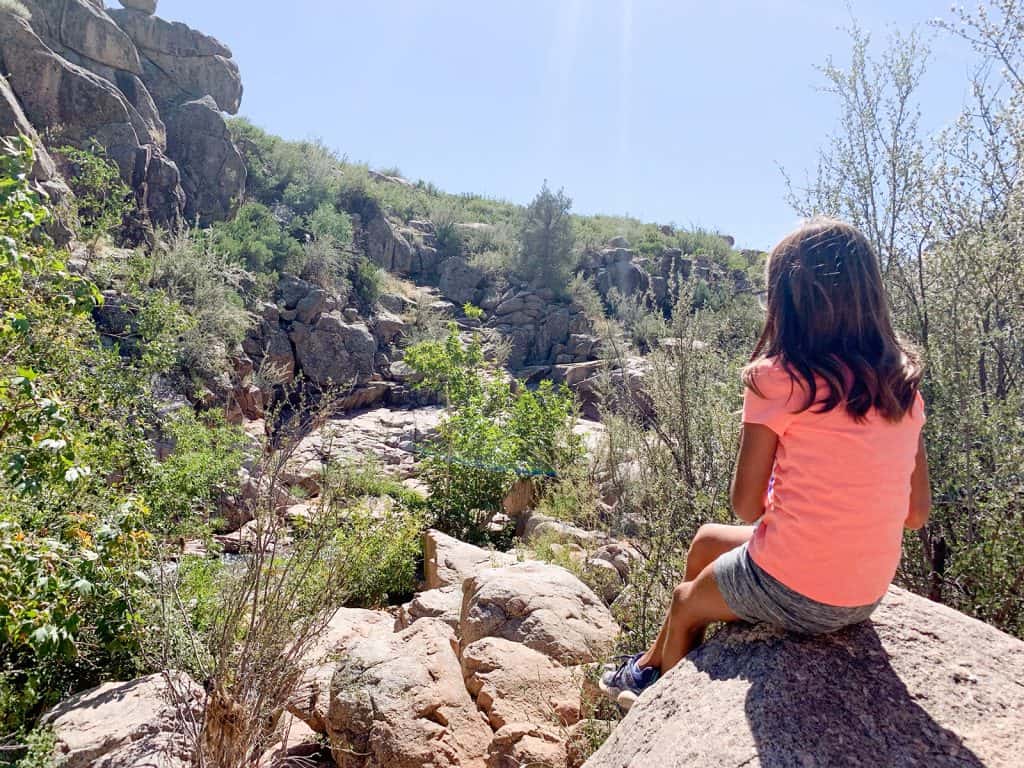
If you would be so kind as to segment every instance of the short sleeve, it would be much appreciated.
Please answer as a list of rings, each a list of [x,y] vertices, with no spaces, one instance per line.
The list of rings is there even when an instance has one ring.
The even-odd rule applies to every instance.
[[[760,424],[769,428],[778,435],[782,436],[793,420],[799,410],[806,395],[782,366],[767,359],[755,367],[753,380],[759,391],[755,391],[748,387],[745,389],[742,416],[743,423]]]

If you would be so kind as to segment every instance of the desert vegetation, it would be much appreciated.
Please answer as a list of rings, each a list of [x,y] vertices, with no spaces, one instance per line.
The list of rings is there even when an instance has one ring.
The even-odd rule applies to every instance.
[[[634,651],[651,640],[685,564],[686,546],[701,523],[731,521],[728,496],[742,394],[739,377],[763,318],[753,294],[763,283],[764,253],[737,250],[725,235],[622,217],[574,215],[569,195],[544,183],[527,206],[443,190],[353,162],[316,141],[288,142],[236,117],[228,125],[249,177],[232,216],[206,225],[153,226],[101,146],[53,147],[72,194],[69,209],[42,194],[31,176],[38,148],[23,136],[3,139],[0,154],[0,759],[26,767],[49,764],[54,739],[38,718],[66,696],[105,682],[173,668],[200,680],[208,697],[205,714],[189,724],[202,766],[250,766],[276,743],[318,638],[339,608],[403,611],[426,575],[422,535],[430,527],[515,561],[543,559],[565,567],[602,597],[622,629],[617,650]],[[898,326],[922,350],[935,513],[925,529],[907,534],[899,584],[1024,638],[1024,370],[1021,166],[1024,143],[1024,12],[1015,0],[999,0],[982,12],[967,12],[879,44],[853,24],[850,61],[827,60],[819,73],[842,118],[809,175],[790,168],[789,191],[794,211],[843,217],[865,231],[879,254]],[[442,409],[428,434],[401,435],[415,471],[405,478],[362,450],[336,451],[326,427],[342,423],[385,378],[404,409]],[[977,61],[964,110],[937,137],[923,135],[917,98],[935,35],[952,35],[973,47]],[[302,333],[331,332],[329,350],[357,356],[337,340],[339,329],[369,340],[368,371],[318,382],[295,367]],[[506,366],[520,329],[533,340],[548,314],[562,311],[560,337],[583,339],[584,361],[549,343],[544,364]],[[589,700],[581,750],[596,749],[617,714]],[[628,580],[594,558],[610,542],[629,554]],[[616,283],[605,259],[660,265]],[[509,501],[518,492],[546,527],[534,536]],[[601,424],[599,439],[587,445],[576,428],[583,417]],[[404,244],[419,266],[386,264]],[[54,241],[58,225],[75,235],[67,246]],[[242,416],[238,391],[259,402]]]

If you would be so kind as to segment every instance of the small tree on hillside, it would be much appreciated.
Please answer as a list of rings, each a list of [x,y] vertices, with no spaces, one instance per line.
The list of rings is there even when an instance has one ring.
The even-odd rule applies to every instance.
[[[519,270],[523,277],[537,285],[559,291],[566,290],[573,265],[572,253],[574,238],[570,216],[572,201],[561,189],[556,193],[552,192],[545,181],[540,191],[526,210],[521,231],[521,248]]]

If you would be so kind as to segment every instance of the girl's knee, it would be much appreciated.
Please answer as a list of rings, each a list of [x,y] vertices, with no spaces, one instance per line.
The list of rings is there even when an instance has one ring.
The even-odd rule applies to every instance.
[[[679,612],[684,610],[692,591],[692,582],[682,582],[675,587],[672,594],[672,611]]]
[[[699,527],[690,544],[688,551],[689,556],[702,553],[708,546],[713,537],[713,530],[709,524],[705,524]]]

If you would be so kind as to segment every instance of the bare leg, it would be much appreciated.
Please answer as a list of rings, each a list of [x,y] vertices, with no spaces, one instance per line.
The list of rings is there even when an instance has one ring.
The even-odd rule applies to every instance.
[[[747,542],[753,534],[754,526],[740,526],[713,524],[705,524],[699,529],[690,546],[687,557],[683,583],[678,586],[673,594],[672,606],[659,633],[652,646],[637,663],[641,667],[658,667],[663,674],[669,668],[664,665],[666,645],[671,637],[673,643],[678,642],[680,627],[673,627],[677,595],[683,587],[695,581],[721,555]],[[734,620],[735,616],[731,615],[725,619],[710,619],[705,624],[689,629],[688,646],[686,652],[700,644],[706,624],[716,620]],[[679,656],[672,664],[678,662]]]

